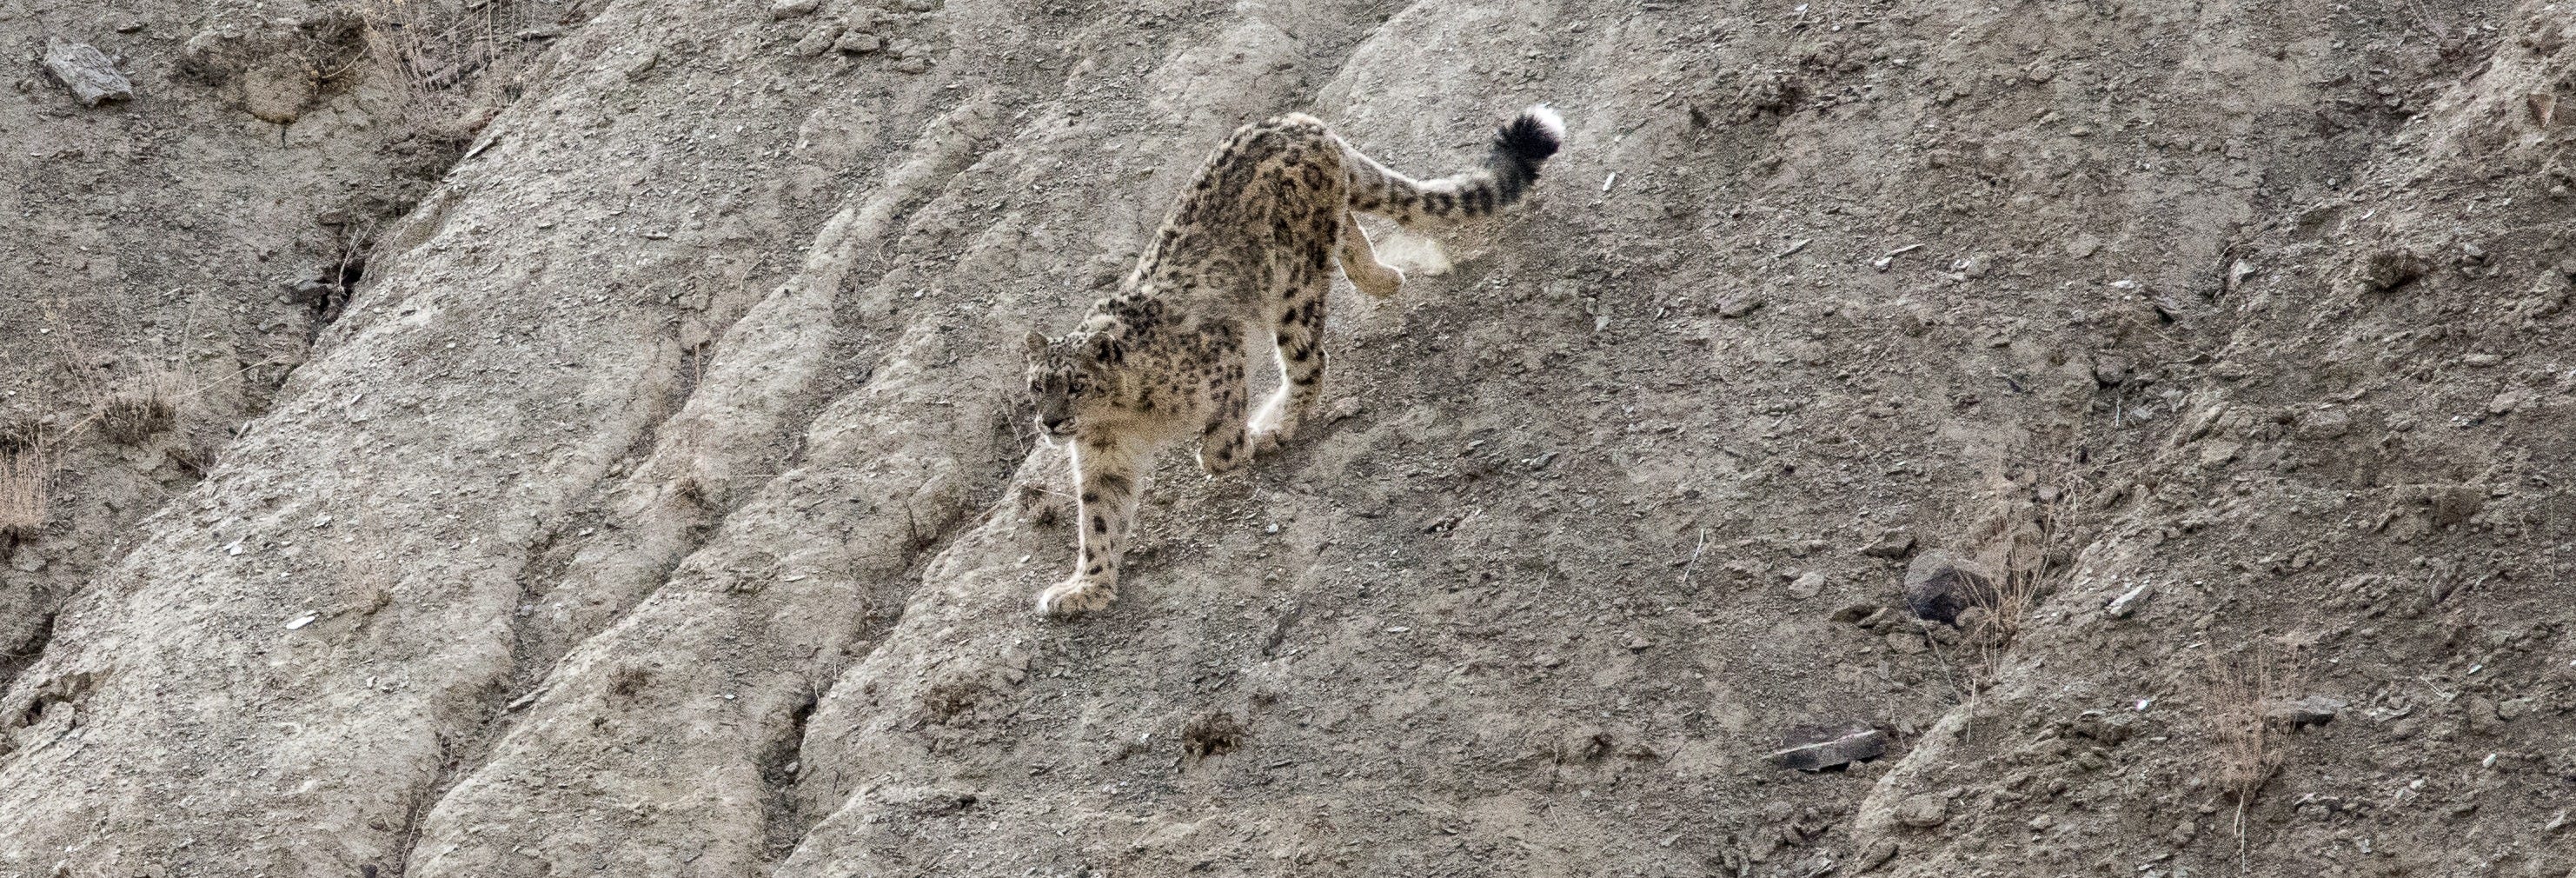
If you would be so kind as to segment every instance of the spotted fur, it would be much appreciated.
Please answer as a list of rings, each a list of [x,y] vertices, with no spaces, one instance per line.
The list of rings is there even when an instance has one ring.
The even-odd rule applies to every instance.
[[[1291,438],[1318,401],[1328,356],[1320,344],[1331,272],[1336,263],[1359,291],[1381,298],[1396,294],[1404,275],[1378,261],[1353,212],[1376,213],[1408,226],[1491,214],[1524,195],[1561,142],[1563,124],[1542,104],[1504,122],[1479,168],[1428,181],[1405,177],[1360,152],[1318,120],[1299,113],[1241,127],[1211,155],[1117,292],[1099,301],[1075,331],[1057,338],[1029,333],[1027,378],[1042,430],[1070,439],[1078,496],[1078,563],[1073,576],[1042,593],[1037,606],[1052,616],[1098,610],[1113,601],[1125,541],[1134,520],[1143,471],[1157,447],[1195,437],[1200,465],[1212,476],[1236,470],[1254,456]],[[1266,349],[1279,363],[1282,385],[1248,416],[1247,355]]]

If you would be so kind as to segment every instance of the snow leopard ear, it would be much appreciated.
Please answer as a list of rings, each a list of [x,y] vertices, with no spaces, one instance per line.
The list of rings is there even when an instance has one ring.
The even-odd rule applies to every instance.
[[[1117,364],[1123,355],[1123,346],[1117,338],[1107,332],[1091,332],[1084,341],[1083,350],[1090,359],[1096,362],[1108,364]]]
[[[1026,353],[1033,360],[1041,358],[1046,351],[1050,343],[1048,338],[1041,333],[1032,330],[1026,333],[1025,339]]]

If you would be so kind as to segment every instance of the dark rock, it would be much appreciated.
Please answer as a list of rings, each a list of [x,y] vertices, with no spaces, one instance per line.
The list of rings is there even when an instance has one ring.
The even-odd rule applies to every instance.
[[[1994,608],[1999,595],[1994,574],[1982,564],[1941,551],[1927,551],[1919,554],[1908,564],[1903,581],[1903,592],[1908,610],[1921,619],[1955,625],[1960,612],[1971,606]]]
[[[1789,731],[1784,740],[1784,748],[1767,755],[1766,760],[1777,767],[1811,772],[1876,758],[1886,752],[1888,741],[1884,733],[1868,725],[1856,722],[1836,724],[1795,726]]]
[[[48,45],[43,58],[44,65],[55,77],[67,86],[84,106],[96,106],[109,100],[130,100],[133,96],[131,84],[108,57],[92,46],[80,43],[53,42]]]

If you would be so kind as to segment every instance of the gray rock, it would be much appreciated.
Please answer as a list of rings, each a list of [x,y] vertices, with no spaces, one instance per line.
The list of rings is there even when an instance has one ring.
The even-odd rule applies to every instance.
[[[51,42],[44,53],[44,65],[55,77],[66,85],[83,105],[93,107],[110,100],[130,100],[133,96],[131,84],[108,57],[92,46],[80,43]]]
[[[2337,409],[2325,409],[2304,414],[2299,417],[2295,433],[2298,439],[2313,441],[2332,440],[2346,435],[2352,429],[2352,418],[2347,412]]]
[[[2152,585],[2142,583],[2124,592],[2110,601],[2105,608],[2105,614],[2111,618],[2126,618],[2132,615],[2155,594]]]
[[[1902,558],[1913,551],[1916,541],[1910,533],[1895,532],[1887,535],[1861,550],[1861,554],[1871,557],[1894,559]]]
[[[1865,849],[1854,863],[1854,872],[1868,872],[1892,860],[1899,851],[1898,845],[1893,841],[1882,839],[1873,843]]]
[[[2324,725],[2332,721],[2347,704],[2344,700],[2330,696],[2317,695],[2291,701],[2275,701],[2265,705],[2266,722],[2279,728],[2296,729]]]
[[[810,57],[820,55],[832,48],[843,32],[843,26],[838,23],[824,23],[816,26],[790,50],[794,55]]]
[[[884,47],[883,39],[873,34],[854,30],[843,33],[833,45],[835,51],[854,54],[864,54],[876,52]]]
[[[2096,710],[2086,710],[2071,725],[2070,729],[2073,733],[2098,742],[2107,747],[2116,747],[2131,737],[2136,731],[2137,717],[2131,713]]]
[[[780,20],[805,16],[814,13],[819,7],[819,0],[781,0],[770,7],[769,13],[773,20]]]
[[[1917,555],[1907,567],[1903,581],[1903,593],[1908,610],[1918,618],[1948,624],[1956,624],[1960,612],[1970,606],[1995,607],[1998,595],[1994,573],[1982,564],[1941,551],[1925,551]]]
[[[2134,378],[2135,365],[2126,359],[2115,356],[2104,355],[2094,358],[2091,371],[2099,387],[2117,387]]]
[[[1792,580],[1788,586],[1788,592],[1792,598],[1801,600],[1811,598],[1821,593],[1828,579],[1821,571],[1809,571]]]
[[[1922,794],[1907,798],[1897,808],[1895,818],[1905,826],[1920,829],[1936,827],[1946,822],[1948,815],[1945,801],[1940,795]]]
[[[1835,724],[1795,726],[1785,735],[1784,748],[1766,755],[1766,761],[1779,768],[1811,772],[1877,758],[1886,752],[1888,740],[1884,732],[1855,721]]]

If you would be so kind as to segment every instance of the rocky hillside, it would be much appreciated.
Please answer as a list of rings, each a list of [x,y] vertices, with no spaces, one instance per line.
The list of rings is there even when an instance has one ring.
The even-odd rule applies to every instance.
[[[0,763],[0,876],[986,875],[2566,875],[2576,867],[2576,557],[2575,229],[2576,15],[2557,2],[1854,4],[1159,3],[379,0],[29,1],[0,11],[18,65],[0,111]],[[1394,242],[1413,277],[1393,301],[1334,292],[1329,424],[1245,473],[1209,480],[1178,450],[1155,470],[1120,604],[1072,623],[1037,619],[1031,598],[1070,567],[1062,452],[1033,436],[1017,387],[1022,333],[1065,329],[1128,265],[1204,153],[1241,122],[1305,110],[1403,170],[1463,168],[1505,113],[1543,99],[1565,111],[1569,146],[1505,219]]]

